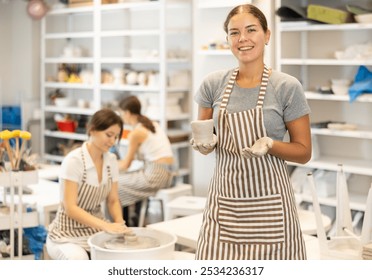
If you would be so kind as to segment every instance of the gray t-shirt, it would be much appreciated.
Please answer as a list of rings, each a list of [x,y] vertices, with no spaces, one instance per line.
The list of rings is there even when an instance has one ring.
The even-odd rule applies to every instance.
[[[267,89],[263,105],[263,109],[264,123],[268,137],[273,139],[282,141],[287,130],[284,123],[292,121],[310,113],[310,109],[307,102],[302,86],[297,79],[287,74],[273,70],[269,78]],[[213,117],[216,130],[219,109],[224,91],[234,69],[217,71],[207,75],[198,90],[194,98],[196,102],[200,107],[213,108]],[[227,105],[227,112],[232,113],[248,110],[256,107],[259,91],[259,86],[255,88],[241,88],[235,83]]]

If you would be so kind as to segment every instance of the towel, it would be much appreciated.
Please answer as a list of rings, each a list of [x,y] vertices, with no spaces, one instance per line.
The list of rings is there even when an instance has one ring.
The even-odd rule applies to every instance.
[[[350,102],[353,102],[360,95],[364,93],[372,93],[372,72],[368,70],[369,69],[365,66],[360,66],[356,75],[354,79],[354,83],[349,87],[349,92]]]

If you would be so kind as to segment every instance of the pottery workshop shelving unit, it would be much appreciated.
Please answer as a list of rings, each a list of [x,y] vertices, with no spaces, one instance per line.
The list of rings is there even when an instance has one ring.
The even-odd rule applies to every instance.
[[[311,131],[313,139],[313,158],[304,166],[310,169],[337,172],[339,163],[343,165],[344,171],[350,176],[348,182],[351,210],[360,211],[365,211],[365,203],[372,176],[372,126],[371,122],[372,94],[361,95],[352,103],[348,95],[325,94],[319,93],[319,88],[325,86],[331,87],[331,79],[346,79],[353,80],[360,66],[372,67],[372,60],[367,58],[357,58],[343,59],[337,58],[337,52],[344,51],[350,46],[367,43],[372,34],[372,23],[363,24],[359,23],[331,24],[316,23],[307,21],[281,22],[279,17],[276,17],[276,30],[275,35],[277,54],[276,69],[290,74],[298,78],[303,85],[311,110],[311,122],[315,124],[329,121],[350,124],[356,127],[351,130],[313,127]],[[319,203],[324,206],[336,207],[336,186],[334,185],[326,195],[319,197]],[[339,1],[327,2],[326,6],[340,7],[349,4],[358,5],[371,8],[370,1]],[[276,1],[276,11],[280,6],[300,5],[295,1]],[[308,191],[303,191],[300,195],[302,201],[312,202],[312,197]],[[326,5],[320,1],[302,1],[304,8],[309,4]],[[290,162],[290,166],[301,166]]]
[[[86,140],[84,124],[95,111],[105,106],[116,107],[120,99],[128,95],[137,95],[143,104],[143,113],[159,123],[170,137],[176,158],[176,179],[180,182],[188,182],[191,176],[190,165],[189,125],[191,110],[191,45],[192,38],[191,1],[180,0],[136,1],[109,1],[93,0],[92,4],[87,6],[55,8],[50,11],[42,21],[41,44],[42,61],[41,70],[42,127],[42,157],[52,162],[62,162],[63,152],[55,147]],[[57,130],[53,119],[56,114],[67,115],[81,122],[73,133]],[[59,68],[62,64],[72,66],[81,71],[79,76],[65,80]],[[66,105],[59,106],[48,97],[58,89],[63,92],[70,102]],[[123,138],[121,148],[125,150],[127,141]]]
[[[28,184],[34,184],[38,182],[38,171],[12,171],[10,172],[0,172],[0,187],[2,187],[4,204],[9,207],[9,214],[0,213],[0,230],[10,230],[10,259],[32,259],[34,256],[23,256],[22,248],[22,244],[23,229],[26,228],[37,227],[39,224],[38,213],[37,211],[25,212],[25,211],[22,199],[23,187]],[[15,256],[15,230],[18,230],[18,235],[17,239],[18,243],[18,249],[16,258]]]

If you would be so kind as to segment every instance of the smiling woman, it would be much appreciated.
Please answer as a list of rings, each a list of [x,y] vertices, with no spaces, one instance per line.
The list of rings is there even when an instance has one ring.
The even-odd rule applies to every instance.
[[[194,98],[199,107],[198,120],[213,119],[216,134],[211,143],[200,144],[191,140],[194,150],[207,154],[215,150],[216,160],[215,171],[208,189],[208,196],[197,246],[196,259],[306,259],[304,240],[302,236],[292,188],[285,160],[301,163],[307,162],[311,155],[311,143],[309,117],[310,110],[301,85],[294,77],[268,68],[264,62],[264,50],[270,39],[270,31],[264,14],[254,5],[246,4],[232,8],[224,23],[227,41],[231,51],[237,59],[238,67],[234,69],[215,71],[205,78]],[[288,130],[290,142],[284,142],[284,137]]]

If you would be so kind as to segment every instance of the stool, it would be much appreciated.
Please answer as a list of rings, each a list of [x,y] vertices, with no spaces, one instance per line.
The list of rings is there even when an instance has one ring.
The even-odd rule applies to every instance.
[[[187,216],[203,212],[206,202],[206,198],[204,197],[192,196],[181,196],[174,199],[166,205],[165,206],[166,209],[165,214],[165,220],[169,220],[180,216]]]
[[[141,205],[139,218],[138,227],[144,227],[144,224],[147,211],[148,203],[148,198],[141,200]]]
[[[195,260],[195,255],[196,254],[187,252],[181,251],[174,251],[173,256],[175,261],[176,260]]]
[[[181,196],[190,195],[192,194],[192,186],[189,184],[178,184],[174,186],[169,188],[163,189],[158,190],[155,196],[152,196],[148,198],[142,200],[141,205],[139,220],[139,227],[143,227],[145,222],[145,220],[147,213],[149,200],[152,201],[158,201],[160,205],[160,209],[162,218],[163,221],[165,218],[165,206],[171,201],[177,197]]]
[[[188,184],[178,184],[174,186],[166,189],[160,189],[153,198],[154,199],[158,199],[162,200],[164,206],[165,205],[166,205],[171,201],[176,198],[180,196],[183,196],[192,195],[192,185]]]

